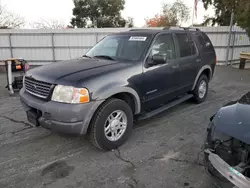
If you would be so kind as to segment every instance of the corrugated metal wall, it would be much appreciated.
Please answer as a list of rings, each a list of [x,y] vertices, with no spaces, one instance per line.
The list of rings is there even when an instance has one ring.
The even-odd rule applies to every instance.
[[[0,29],[0,60],[4,60],[11,57],[21,57],[27,60],[31,64],[40,65],[73,58],[81,56],[84,54],[101,39],[108,34],[116,32],[127,31],[129,28],[110,28],[98,29],[75,29],[53,30],[8,30]],[[224,63],[226,59],[226,54],[228,39],[229,27],[200,27],[201,30],[207,33],[213,44],[216,50],[218,63]],[[232,36],[229,59],[235,61],[239,60],[239,53],[243,51],[250,51],[250,41],[245,31],[238,27],[234,27]]]

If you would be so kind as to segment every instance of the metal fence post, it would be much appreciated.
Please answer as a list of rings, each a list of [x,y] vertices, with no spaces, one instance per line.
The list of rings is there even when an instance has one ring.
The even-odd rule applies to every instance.
[[[55,62],[56,61],[55,56],[55,52],[54,39],[54,33],[52,33],[51,36],[51,40],[52,50],[53,62]]]
[[[12,63],[11,60],[8,60],[7,63],[7,72],[8,84],[8,88],[11,95],[15,93],[14,92],[12,84],[12,66],[11,68]]]
[[[232,63],[234,54],[235,42],[236,35],[236,31],[233,31],[233,36],[232,43],[233,41],[232,45],[231,56],[230,60],[231,58],[230,65],[232,65]]]
[[[95,33],[96,39],[96,43],[98,43],[99,42],[98,37],[98,33]]]
[[[231,15],[230,26],[228,40],[227,48],[226,55],[226,65],[230,64],[228,62],[229,57],[229,53],[231,42],[231,37],[233,24],[234,18],[234,12],[232,12]]]
[[[11,38],[11,34],[7,35],[9,36],[9,46],[11,57],[12,59],[13,57],[13,51]]]

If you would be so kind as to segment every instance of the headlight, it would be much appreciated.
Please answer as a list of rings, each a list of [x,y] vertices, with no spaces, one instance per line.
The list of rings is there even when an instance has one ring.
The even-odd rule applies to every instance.
[[[79,104],[80,103],[86,103],[90,101],[89,98],[89,93],[87,89],[85,88],[75,88],[71,86],[69,86],[57,85],[54,89],[52,97],[52,101],[60,102],[65,103]]]

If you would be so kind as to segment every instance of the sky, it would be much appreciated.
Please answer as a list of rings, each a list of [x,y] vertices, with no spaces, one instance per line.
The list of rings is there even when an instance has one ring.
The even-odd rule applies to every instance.
[[[32,24],[31,23],[42,19],[45,20],[58,20],[66,25],[70,23],[70,19],[72,16],[72,9],[74,6],[72,0],[0,0],[1,5],[6,7],[8,10],[21,16],[25,19],[26,23],[25,27],[29,28]],[[160,13],[162,5],[165,3],[173,3],[175,0],[125,0],[125,8],[122,12],[122,16],[126,17],[130,17],[134,18],[134,22],[136,27],[141,27],[145,25],[145,18],[150,18],[155,15]],[[198,2],[198,12],[197,18],[194,19],[194,23],[200,23],[203,21],[204,15],[208,14],[212,14],[212,10],[206,11],[204,10],[202,2]],[[190,9],[190,21],[182,26],[189,26],[192,22],[192,12],[194,0],[182,0]]]

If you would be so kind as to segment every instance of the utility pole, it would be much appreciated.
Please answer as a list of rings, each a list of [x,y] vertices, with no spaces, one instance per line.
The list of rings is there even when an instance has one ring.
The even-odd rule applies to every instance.
[[[194,0],[193,7],[192,20],[192,26],[191,24],[192,28],[194,26],[194,22],[195,12],[195,4],[196,2]]]
[[[229,60],[229,54],[231,42],[232,31],[234,19],[234,12],[232,9],[230,24],[229,30],[228,41],[226,55],[226,65],[229,65],[228,58]]]

